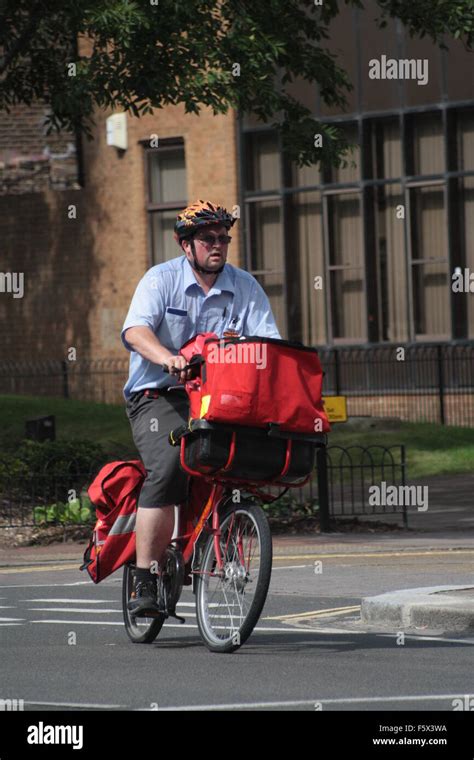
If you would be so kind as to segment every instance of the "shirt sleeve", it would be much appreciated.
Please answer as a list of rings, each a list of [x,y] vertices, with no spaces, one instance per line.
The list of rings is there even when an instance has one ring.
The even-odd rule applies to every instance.
[[[249,305],[243,330],[243,334],[249,336],[255,336],[281,339],[272,311],[269,301],[263,289],[258,282],[254,279],[253,288],[250,295]]]
[[[126,340],[125,336],[125,332],[128,328],[138,326],[144,326],[148,327],[156,334],[159,325],[163,318],[165,312],[164,285],[163,278],[159,275],[147,272],[140,281],[136,289],[131,302],[129,310],[122,328],[121,337],[123,343],[128,352],[133,350]]]

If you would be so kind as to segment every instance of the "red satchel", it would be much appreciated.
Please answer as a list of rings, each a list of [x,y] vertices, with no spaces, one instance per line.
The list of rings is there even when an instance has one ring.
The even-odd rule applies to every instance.
[[[88,572],[94,583],[98,583],[114,572],[127,562],[134,560],[136,551],[135,528],[137,503],[138,495],[146,475],[146,471],[140,459],[130,461],[114,461],[103,466],[88,489],[89,496],[96,509],[97,519],[90,542],[84,554],[84,563],[80,569]]]

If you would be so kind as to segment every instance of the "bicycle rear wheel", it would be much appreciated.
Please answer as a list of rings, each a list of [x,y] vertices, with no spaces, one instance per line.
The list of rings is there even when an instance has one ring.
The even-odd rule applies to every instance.
[[[228,653],[235,651],[248,639],[258,621],[265,602],[271,577],[272,555],[272,542],[269,524],[263,509],[249,501],[228,506],[220,516],[220,544],[224,570],[218,570],[213,535],[208,537],[202,551],[202,560],[196,584],[196,612],[199,631],[208,649],[213,652]]]
[[[129,563],[124,566],[122,590],[122,604],[125,627],[128,635],[132,642],[137,643],[152,643],[156,638],[161,630],[165,619],[165,615],[160,615],[154,618],[142,617],[136,617],[131,614],[127,606],[134,584],[133,572],[135,568],[135,564]]]

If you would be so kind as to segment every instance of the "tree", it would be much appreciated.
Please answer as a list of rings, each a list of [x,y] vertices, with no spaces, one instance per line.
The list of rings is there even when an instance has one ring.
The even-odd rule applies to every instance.
[[[299,77],[318,84],[323,102],[343,109],[351,86],[347,75],[324,45],[329,38],[329,24],[339,11],[338,0],[92,0],[0,0],[0,109],[8,111],[11,104],[39,102],[48,103],[47,132],[78,128],[90,137],[95,107],[121,108],[139,116],[169,104],[184,103],[186,112],[198,114],[202,105],[211,107],[214,113],[225,113],[231,108],[255,113],[263,121],[273,121],[282,134],[285,151],[302,165],[323,160],[337,164],[348,144],[339,129],[314,121],[309,110],[287,93],[285,86]],[[460,38],[471,49],[474,37],[474,0],[377,0],[380,13],[378,23],[383,27],[389,17],[399,17],[412,35],[427,36],[440,45],[445,35]],[[364,8],[362,0],[345,0],[346,4]]]

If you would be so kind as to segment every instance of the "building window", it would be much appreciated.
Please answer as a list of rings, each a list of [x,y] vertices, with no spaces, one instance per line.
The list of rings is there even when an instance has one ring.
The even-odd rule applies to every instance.
[[[187,202],[185,157],[183,140],[178,139],[160,141],[158,148],[146,148],[145,154],[147,185],[147,208],[149,220],[149,235],[151,254],[151,264],[157,264],[176,257],[179,253],[176,243],[173,237],[173,230],[177,213],[187,206]]]
[[[411,260],[412,292],[412,309],[414,333],[416,338],[445,339],[450,338],[449,260],[447,250],[447,223],[445,209],[445,192],[444,183],[409,188]]]
[[[474,271],[474,107],[406,111],[378,116],[362,115],[357,122],[337,122],[357,147],[349,166],[321,170],[316,166],[297,168],[284,157],[273,132],[249,131],[246,138],[246,189],[248,262],[273,299],[272,306],[287,324],[289,337],[309,344],[422,341],[474,337],[474,299],[459,299],[450,286],[455,266]],[[315,288],[315,278],[323,278],[323,288]]]
[[[455,222],[460,228],[460,246],[463,256],[462,261],[457,261],[456,265],[467,268],[472,275],[474,271],[474,137],[474,108],[468,108],[458,112],[457,125],[457,136],[459,169],[471,172],[470,176],[459,179],[457,185],[459,214]],[[464,294],[464,300],[466,305],[467,337],[474,338],[474,295]]]
[[[247,267],[264,289],[268,297],[281,334],[287,338],[287,304],[286,300],[283,234],[283,212],[279,189],[281,185],[281,158],[278,138],[274,132],[257,132],[250,135],[246,145],[245,184],[248,193],[255,193],[255,197],[247,198]]]
[[[250,242],[250,270],[264,289],[270,301],[274,316],[281,333],[286,333],[286,321],[284,283],[282,226],[282,213],[281,204],[278,199],[251,203],[249,210]]]
[[[326,196],[328,267],[330,290],[330,308],[332,337],[335,341],[350,342],[366,340],[366,321],[364,260],[362,230],[362,217],[359,193],[348,192]]]

